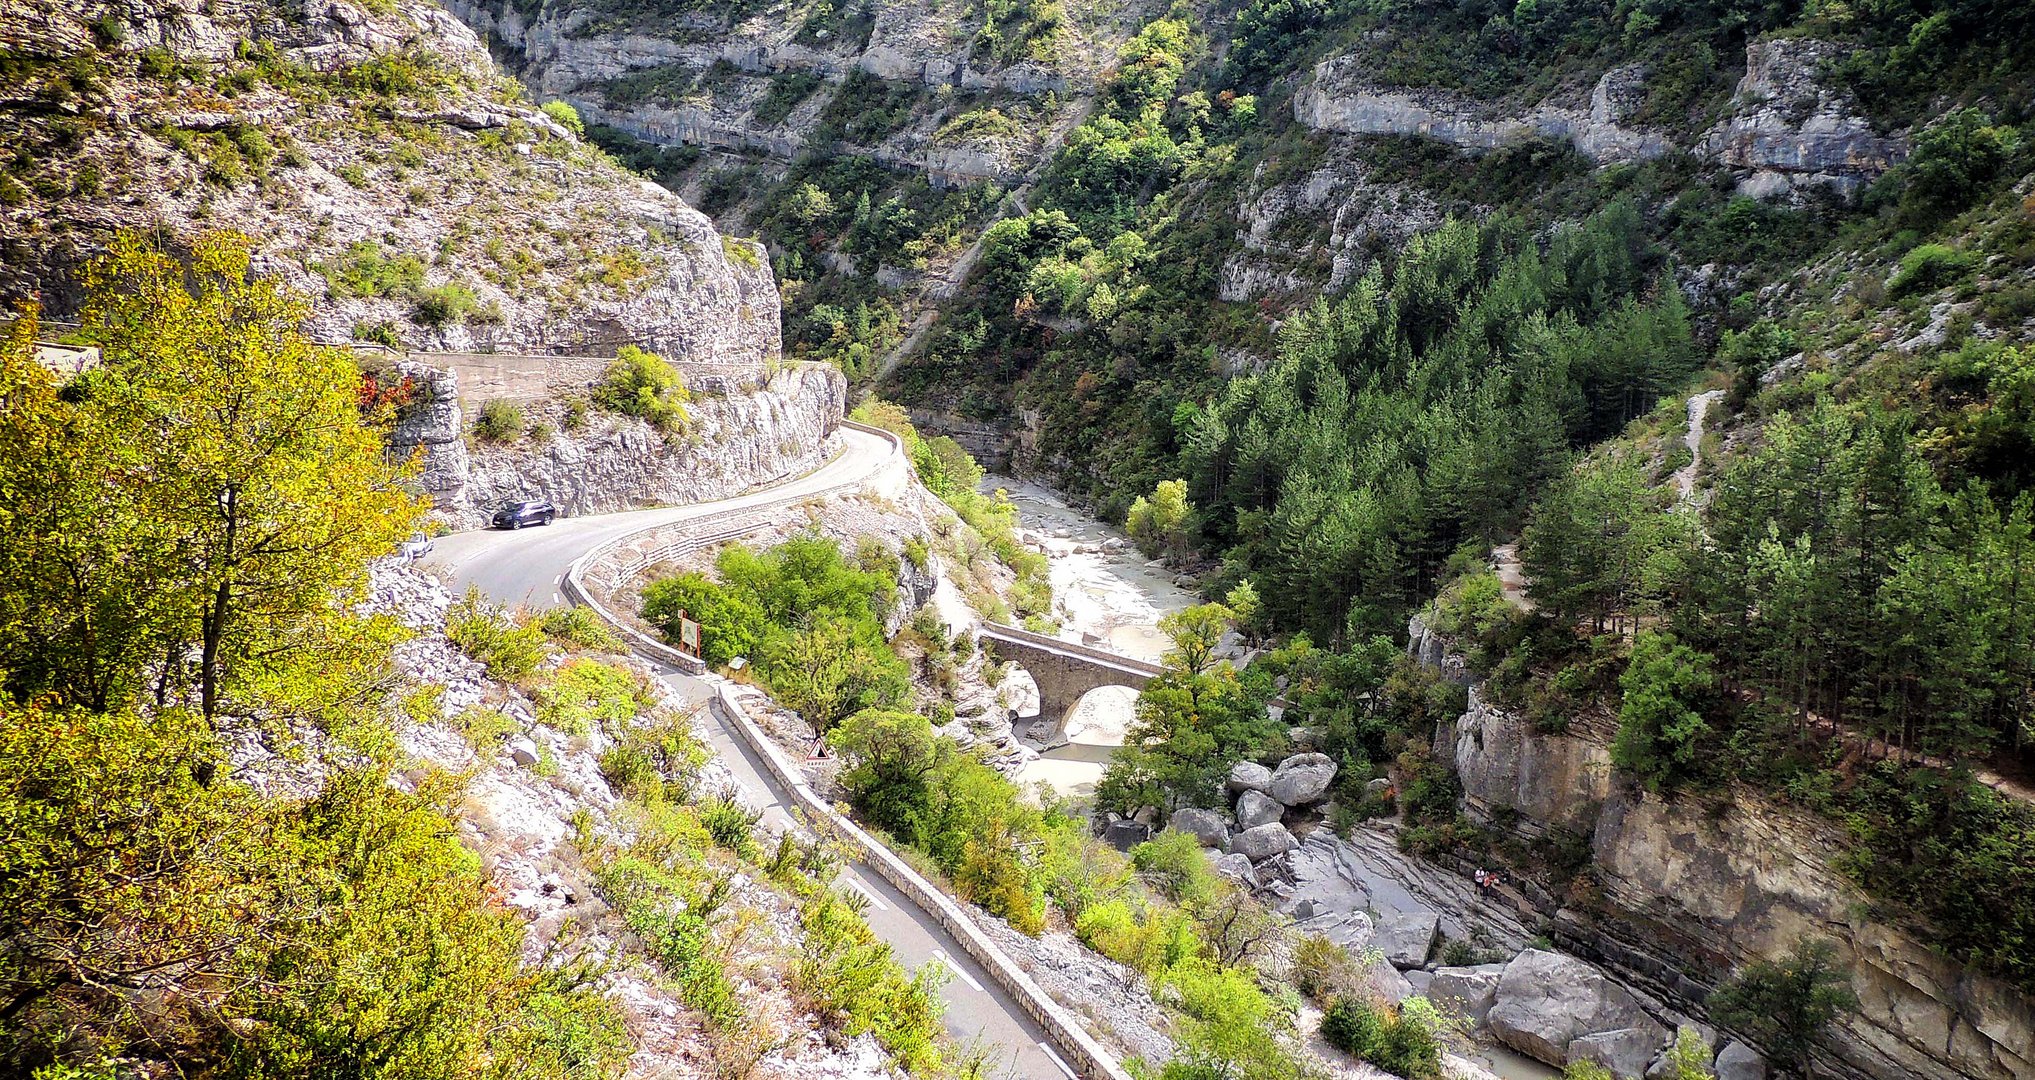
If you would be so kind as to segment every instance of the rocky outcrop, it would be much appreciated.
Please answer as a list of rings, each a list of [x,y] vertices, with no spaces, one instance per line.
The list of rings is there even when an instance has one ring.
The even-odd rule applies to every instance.
[[[1521,110],[1443,90],[1380,86],[1366,76],[1366,62],[1358,56],[1338,56],[1322,61],[1294,98],[1294,118],[1312,129],[1362,135],[1419,135],[1466,149],[1487,150],[1536,139],[1570,142],[1583,155],[1600,164],[1642,161],[1663,155],[1673,148],[1664,136],[1627,123],[1640,98],[1643,74],[1637,67],[1621,67],[1606,73],[1596,84],[1587,103],[1562,104],[1547,100]]]
[[[988,178],[1008,182],[1020,175],[1035,156],[1049,123],[1023,125],[998,137],[935,138],[956,110],[950,107],[957,95],[985,95],[999,101],[1063,98],[1095,86],[1104,54],[1074,46],[1057,50],[1051,64],[1028,60],[978,67],[968,9],[917,0],[876,0],[865,7],[871,22],[866,40],[806,32],[804,17],[723,20],[709,10],[681,20],[633,19],[582,6],[481,0],[449,0],[447,9],[503,46],[523,79],[542,96],[571,102],[586,117],[650,142],[759,154],[787,163],[829,136],[821,115],[850,75],[867,74],[920,97],[909,121],[873,145],[852,148],[893,168],[922,172],[939,184],[964,184]],[[787,113],[770,104],[774,79],[789,75],[811,76],[821,84]],[[614,93],[617,81],[661,71],[675,73],[673,89],[648,95]]]
[[[1225,782],[1226,789],[1233,794],[1249,791],[1269,795],[1272,779],[1272,771],[1264,765],[1254,762],[1236,762],[1230,769]]]
[[[1472,687],[1467,711],[1456,720],[1450,741],[1456,772],[1463,786],[1465,809],[1479,821],[1489,821],[1501,813],[1520,816],[1523,830],[1538,837],[1554,826],[1586,834],[1596,820],[1597,807],[1612,793],[1610,754],[1605,746],[1582,738],[1538,736],[1523,717],[1512,711],[1492,706]]]
[[[1228,839],[1230,822],[1218,811],[1191,807],[1177,810],[1169,818],[1169,826],[1173,829],[1194,835],[1202,847],[1221,848]]]
[[[1426,993],[1431,1001],[1465,1019],[1473,1026],[1482,1026],[1495,1003],[1498,985],[1505,968],[1504,964],[1488,964],[1468,967],[1444,967],[1434,970]]]
[[[824,365],[800,365],[783,370],[760,391],[697,398],[689,405],[687,430],[669,437],[638,420],[587,409],[582,430],[566,431],[559,416],[547,422],[557,425],[543,440],[532,436],[508,446],[469,445],[450,375],[422,369],[423,399],[399,424],[391,442],[396,453],[417,452],[421,462],[420,484],[431,494],[437,514],[457,528],[483,525],[487,509],[510,498],[545,498],[567,516],[716,499],[813,468],[824,460],[845,405],[846,385],[838,370]],[[553,404],[542,415],[562,412],[567,406]]]
[[[69,118],[25,99],[2,104],[12,144],[36,160],[24,203],[0,215],[0,299],[40,292],[53,315],[64,316],[75,302],[78,268],[121,229],[142,229],[184,244],[201,232],[232,229],[253,238],[257,272],[282,280],[314,301],[307,329],[323,341],[392,336],[415,348],[552,352],[633,341],[675,360],[759,364],[779,352],[777,289],[753,244],[723,240],[707,219],[671,194],[620,169],[529,103],[500,76],[473,31],[427,0],[356,4],[347,0],[137,0],[113,10],[121,38],[87,58],[96,10],[30,0],[41,21],[10,47],[54,72],[74,58],[92,69],[94,86],[65,103]],[[152,48],[209,65],[202,88],[141,55]],[[375,88],[381,66],[404,71],[394,90]],[[245,88],[224,97],[209,88],[230,80]]]
[[[1848,196],[1906,156],[1906,140],[1877,133],[1851,93],[1824,81],[1823,70],[1849,47],[1805,38],[1775,38],[1748,43],[1744,75],[1724,119],[1690,145],[1678,147],[1667,135],[1632,122],[1645,96],[1646,70],[1635,64],[1609,70],[1595,83],[1587,103],[1552,97],[1538,102],[1482,101],[1448,90],[1379,85],[1368,77],[1364,58],[1352,54],[1320,62],[1294,97],[1294,116],[1315,130],[1358,135],[1422,136],[1478,153],[1535,139],[1565,142],[1599,165],[1645,161],[1683,148],[1738,175],[1742,191],[1765,199],[1812,187],[1827,187]]]
[[[1818,1074],[1857,1078],[2027,1080],[2035,1074],[2035,1002],[2005,983],[1952,961],[1904,928],[1873,920],[1870,900],[1837,869],[1843,839],[1831,823],[1740,788],[1728,800],[1664,799],[1615,782],[1601,734],[1536,734],[1522,718],[1473,694],[1470,711],[1438,733],[1463,784],[1465,812],[1531,837],[1562,827],[1587,838],[1601,900],[1584,910],[1542,897],[1556,942],[1682,1008],[1696,1010],[1723,974],[1753,959],[1779,957],[1804,939],[1833,941],[1861,1004],[1832,1031],[1818,1060]],[[1417,657],[1432,653],[1430,640],[1420,635],[1413,644]]]
[[[1224,260],[1217,292],[1222,300],[1243,301],[1267,297],[1304,296],[1341,289],[1365,271],[1380,253],[1396,250],[1415,235],[1442,223],[1444,212],[1432,198],[1411,186],[1377,182],[1348,139],[1322,136],[1330,144],[1320,163],[1300,177],[1272,181],[1270,168],[1262,163],[1237,197],[1237,247]]]
[[[1298,846],[1298,840],[1281,824],[1274,822],[1243,830],[1229,838],[1229,852],[1242,855],[1256,863],[1284,854]]]
[[[1906,157],[1906,141],[1877,134],[1850,92],[1826,84],[1819,75],[1823,67],[1849,50],[1847,46],[1804,38],[1778,38],[1748,43],[1745,74],[1738,85],[1733,111],[1704,137],[1698,152],[1741,173],[1740,190],[1766,198],[1797,188],[1825,185],[1848,195]]]
[[[1280,802],[1268,795],[1255,791],[1245,791],[1239,798],[1236,806],[1237,820],[1240,828],[1247,829],[1280,822],[1285,814],[1285,808]]]

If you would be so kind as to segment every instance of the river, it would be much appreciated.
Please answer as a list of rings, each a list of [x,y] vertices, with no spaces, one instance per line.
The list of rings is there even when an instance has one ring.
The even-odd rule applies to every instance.
[[[1035,483],[991,475],[984,478],[981,491],[1006,490],[1018,510],[1022,539],[1048,557],[1060,637],[1144,660],[1159,661],[1170,644],[1157,625],[1163,615],[1194,605],[1200,598],[1175,584],[1172,575],[1149,564],[1123,533],[1070,504],[1059,492]],[[1121,746],[1134,713],[1136,692],[1127,687],[1104,687],[1087,694],[1070,713],[1061,736],[1018,776],[1022,783],[1046,782],[1065,796],[1090,796],[1115,747]]]

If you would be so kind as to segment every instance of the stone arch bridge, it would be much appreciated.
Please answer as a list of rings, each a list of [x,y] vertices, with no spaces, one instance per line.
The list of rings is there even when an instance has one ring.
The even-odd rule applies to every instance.
[[[1032,729],[1040,742],[1054,742],[1063,729],[1068,712],[1090,691],[1105,686],[1122,686],[1140,690],[1164,670],[1160,665],[1001,624],[985,623],[979,641],[1001,659],[1017,663],[1033,676],[1040,693],[1040,713]]]

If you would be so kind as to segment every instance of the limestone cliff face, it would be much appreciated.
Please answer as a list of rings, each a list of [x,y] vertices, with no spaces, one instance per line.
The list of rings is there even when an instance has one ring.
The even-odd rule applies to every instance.
[[[1588,837],[1600,902],[1548,910],[1562,944],[1687,1008],[1699,1008],[1703,997],[1730,968],[1754,958],[1778,956],[1804,937],[1832,940],[1852,975],[1861,1008],[1834,1033],[1819,1073],[1846,1077],[2013,1080],[2035,1078],[2035,1001],[2002,982],[1942,956],[1904,928],[1870,920],[1868,897],[1836,869],[1840,838],[1828,822],[1741,788],[1724,800],[1661,797],[1618,782],[1602,734],[1541,734],[1510,710],[1472,696],[1469,711],[1436,734],[1464,788],[1463,810],[1475,819],[1536,837],[1558,827]],[[1416,624],[1413,654],[1431,665],[1448,662],[1443,642]]]
[[[797,10],[729,22],[710,10],[672,20],[632,20],[564,4],[527,5],[504,0],[447,0],[448,9],[504,48],[534,92],[572,102],[585,117],[648,141],[762,155],[782,162],[835,145],[838,136],[823,124],[823,116],[844,82],[856,72],[873,76],[908,99],[909,118],[868,145],[845,139],[848,149],[902,170],[923,171],[936,182],[956,185],[983,179],[1011,182],[1035,161],[1055,120],[1071,117],[1071,101],[1095,87],[1108,51],[1089,48],[1076,30],[1050,61],[1023,59],[1000,63],[979,55],[973,40],[981,15],[975,5],[929,0],[872,0],[867,20],[837,30],[814,30]],[[804,77],[818,80],[788,112],[772,105],[773,80]],[[999,126],[947,127],[956,116],[994,107],[1024,122]],[[617,80],[658,77],[664,88],[650,94],[619,94]]]
[[[1324,136],[1332,142],[1320,163],[1297,178],[1271,180],[1263,164],[1256,170],[1255,183],[1237,194],[1237,246],[1223,263],[1218,297],[1226,301],[1248,301],[1267,296],[1285,298],[1336,292],[1361,275],[1379,253],[1398,248],[1415,235],[1439,224],[1445,215],[1432,198],[1414,188],[1377,182],[1343,139]]]
[[[1823,64],[1843,53],[1841,46],[1809,39],[1778,39],[1751,43],[1733,112],[1706,135],[1698,151],[1743,174],[1741,189],[1766,197],[1792,188],[1823,185],[1849,194],[1906,157],[1906,140],[1879,135],[1862,116],[1859,105],[1849,93],[1823,84],[1816,76]]]
[[[1358,56],[1340,56],[1321,61],[1294,98],[1294,117],[1312,129],[1361,135],[1418,135],[1479,152],[1535,138],[1570,142],[1578,152],[1601,165],[1640,161],[1683,150],[1735,174],[1744,192],[1770,198],[1796,189],[1823,186],[1848,195],[1906,157],[1906,139],[1875,133],[1852,95],[1822,82],[1820,69],[1845,47],[1808,39],[1774,39],[1749,43],[1744,76],[1724,118],[1690,145],[1678,145],[1665,133],[1642,127],[1632,120],[1645,96],[1646,71],[1637,64],[1614,68],[1597,81],[1587,101],[1551,97],[1539,102],[1487,102],[1449,91],[1386,86],[1369,79]]]
[[[368,334],[421,348],[574,351],[631,340],[679,360],[758,364],[778,352],[778,298],[755,245],[724,240],[706,218],[669,193],[625,172],[535,107],[496,69],[473,31],[429,0],[118,0],[68,4],[30,0],[9,10],[9,46],[25,58],[0,85],[0,146],[34,163],[21,184],[11,182],[0,230],[0,298],[39,294],[58,317],[76,300],[76,271],[118,229],[146,229],[178,239],[206,230],[236,230],[255,238],[259,271],[282,278],[314,299],[313,335],[332,341]]]
[[[1600,78],[1587,102],[1543,101],[1521,110],[1447,91],[1381,86],[1367,79],[1357,56],[1339,56],[1321,62],[1293,100],[1296,119],[1314,129],[1364,135],[1422,135],[1466,149],[1487,150],[1533,138],[1571,141],[1581,153],[1602,164],[1646,160],[1666,153],[1673,147],[1664,136],[1630,124],[1627,118],[1635,110],[1644,74],[1633,65],[1614,69]]]
[[[421,464],[420,484],[433,496],[435,513],[456,528],[480,527],[495,504],[507,499],[544,498],[570,516],[711,500],[808,471],[825,461],[846,405],[846,381],[836,368],[817,364],[788,367],[758,385],[695,390],[686,431],[666,437],[642,421],[588,409],[578,430],[566,429],[566,406],[556,401],[530,406],[533,417],[550,429],[506,445],[478,445],[465,434],[465,417],[451,372],[411,363],[406,369],[424,388],[422,403],[410,412],[391,440],[399,453],[416,452]]]

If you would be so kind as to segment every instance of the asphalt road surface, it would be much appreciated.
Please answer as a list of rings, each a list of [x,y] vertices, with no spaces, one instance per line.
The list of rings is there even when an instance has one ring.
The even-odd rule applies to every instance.
[[[597,544],[644,529],[736,513],[791,496],[812,494],[867,478],[890,464],[891,444],[876,436],[844,427],[844,451],[816,471],[784,483],[715,502],[556,520],[553,525],[512,531],[479,530],[440,537],[424,564],[447,580],[456,595],[475,585],[497,603],[540,610],[563,605],[562,578],[573,562]],[[1024,1080],[1052,1080],[1077,1076],[1050,1046],[1046,1034],[930,916],[920,910],[873,871],[854,863],[843,868],[840,883],[868,900],[865,919],[912,971],[930,963],[944,966],[949,976],[942,991],[947,1029],[961,1043],[981,1045],[1004,1074]],[[738,736],[707,711],[710,745],[740,781],[765,802],[765,825],[777,830],[789,825],[789,798]],[[703,702],[715,692],[710,683],[659,664],[664,679],[688,702]]]

